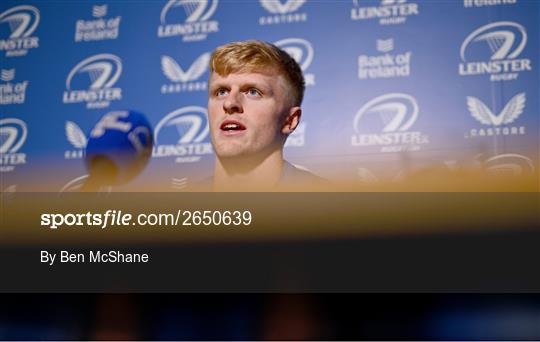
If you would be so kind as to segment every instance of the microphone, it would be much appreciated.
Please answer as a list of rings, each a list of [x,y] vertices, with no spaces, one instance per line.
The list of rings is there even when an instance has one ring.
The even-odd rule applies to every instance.
[[[130,110],[121,110],[107,112],[96,124],[89,135],[85,153],[85,162],[89,175],[80,190],[84,192],[95,192],[104,186],[125,184],[137,176],[144,168],[150,159],[153,145],[153,139],[151,126],[145,116],[138,112]]]

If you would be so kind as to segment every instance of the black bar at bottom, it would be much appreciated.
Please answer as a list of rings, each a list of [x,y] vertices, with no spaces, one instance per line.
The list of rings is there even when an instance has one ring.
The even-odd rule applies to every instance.
[[[40,250],[58,251],[66,247],[25,246],[21,248],[9,247],[0,249],[0,266],[3,275],[0,282],[0,292],[262,292],[465,292],[512,293],[540,292],[540,273],[537,268],[540,257],[540,230],[529,230],[469,234],[463,233],[340,240],[329,240],[285,242],[180,244],[164,246],[98,247],[92,250],[117,250],[127,253],[149,253],[149,263],[125,264],[62,264],[51,266],[40,262]],[[79,248],[70,247],[68,251],[84,253],[92,248]]]

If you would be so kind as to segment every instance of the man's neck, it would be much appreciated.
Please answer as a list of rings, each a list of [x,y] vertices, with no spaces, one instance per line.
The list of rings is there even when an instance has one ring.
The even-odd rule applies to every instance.
[[[214,173],[214,180],[213,185],[214,191],[262,191],[274,189],[281,177],[284,163],[282,151],[278,150],[267,155],[250,158],[241,157],[235,158],[217,158]]]

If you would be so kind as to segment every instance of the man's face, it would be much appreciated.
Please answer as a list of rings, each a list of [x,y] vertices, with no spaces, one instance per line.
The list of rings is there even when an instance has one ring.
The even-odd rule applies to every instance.
[[[213,145],[217,155],[223,157],[253,156],[262,153],[268,153],[282,148],[283,134],[290,133],[283,127],[284,121],[291,109],[289,97],[287,95],[287,87],[282,76],[275,73],[259,73],[253,72],[233,73],[223,77],[214,72],[210,77],[208,106],[209,122]]]

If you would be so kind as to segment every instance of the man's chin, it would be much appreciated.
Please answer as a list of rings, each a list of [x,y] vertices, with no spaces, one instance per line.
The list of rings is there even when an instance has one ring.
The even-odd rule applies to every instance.
[[[280,149],[280,145],[273,146],[269,146],[266,148],[253,148],[256,146],[246,146],[246,144],[236,144],[232,143],[230,144],[214,145],[214,150],[217,157],[222,160],[242,160],[251,161],[263,159],[274,152]]]
[[[222,159],[245,158],[250,155],[249,151],[246,151],[241,149],[230,147],[221,147],[216,149],[215,150],[216,156],[221,159]]]

